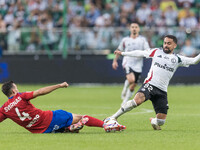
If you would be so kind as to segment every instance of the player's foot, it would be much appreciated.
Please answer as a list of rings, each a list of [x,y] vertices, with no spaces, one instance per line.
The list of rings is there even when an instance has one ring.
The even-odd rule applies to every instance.
[[[118,131],[122,131],[126,129],[126,127],[122,125],[115,123],[117,124],[105,124],[104,126],[104,130],[107,132],[113,132]]]
[[[119,124],[116,119],[111,117],[108,117],[103,120],[104,122],[104,129],[106,132],[110,132],[121,131],[125,130],[127,128],[124,126]]]
[[[152,119],[154,118],[150,118],[150,122],[154,130],[161,130],[161,127],[160,126],[153,123],[152,124]]]
[[[117,120],[116,119],[111,117],[108,117],[103,120],[104,122],[105,123],[107,124],[109,121],[111,125],[111,120],[113,124],[113,122],[117,122]]]
[[[82,129],[84,125],[88,122],[89,118],[85,117],[86,118],[82,118],[78,123],[70,125],[68,128],[70,131],[77,131],[78,129],[78,131]]]

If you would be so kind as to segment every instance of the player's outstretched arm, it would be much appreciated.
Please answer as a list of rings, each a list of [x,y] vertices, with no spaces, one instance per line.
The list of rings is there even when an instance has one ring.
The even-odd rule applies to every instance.
[[[198,55],[197,56],[193,58],[185,57],[181,57],[181,61],[182,60],[184,65],[191,65],[196,64],[200,62],[200,54]]]
[[[35,99],[35,97],[47,94],[59,88],[65,88],[69,86],[67,82],[65,82],[58,84],[54,85],[41,88],[33,92],[33,96]]]
[[[200,62],[200,54],[198,55],[197,56],[193,58],[193,62],[191,63],[196,64]]]
[[[125,56],[138,57],[148,57],[149,55],[150,54],[146,51],[139,50],[135,50],[130,52],[122,52],[118,50],[117,49],[114,53],[114,54],[119,55]]]

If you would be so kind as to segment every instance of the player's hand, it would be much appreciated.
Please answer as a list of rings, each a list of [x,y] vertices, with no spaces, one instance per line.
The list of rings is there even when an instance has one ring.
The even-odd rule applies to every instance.
[[[59,85],[63,88],[66,88],[70,85],[66,82],[64,82]]]
[[[117,70],[118,66],[118,63],[115,59],[112,64],[112,68],[115,70]]]
[[[121,55],[123,54],[121,54],[122,52],[118,50],[117,50],[113,52],[115,53],[113,54],[118,55],[116,54]]]

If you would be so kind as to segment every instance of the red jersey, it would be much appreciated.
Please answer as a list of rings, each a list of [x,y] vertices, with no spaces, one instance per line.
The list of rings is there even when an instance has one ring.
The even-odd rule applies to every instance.
[[[53,114],[53,112],[51,111],[43,111],[39,109],[35,108],[35,106],[34,105],[30,103],[30,99],[34,98],[33,97],[33,92],[26,92],[22,93],[18,93],[14,96],[9,98],[7,102],[0,108],[0,122],[1,122],[7,118],[9,118],[21,126],[33,133],[43,133],[49,126],[52,120]]]

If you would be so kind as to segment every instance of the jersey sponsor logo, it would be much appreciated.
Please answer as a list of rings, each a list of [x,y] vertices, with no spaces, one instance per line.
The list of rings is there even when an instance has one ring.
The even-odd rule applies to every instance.
[[[6,107],[4,108],[5,112],[8,112],[10,110],[22,100],[21,97],[17,97],[15,100]]]
[[[174,68],[169,67],[165,64],[163,65],[159,64],[161,63],[155,62],[154,66],[156,66],[160,68],[164,69],[171,72],[174,72]]]

